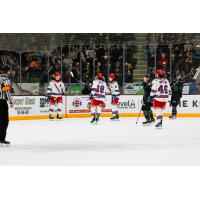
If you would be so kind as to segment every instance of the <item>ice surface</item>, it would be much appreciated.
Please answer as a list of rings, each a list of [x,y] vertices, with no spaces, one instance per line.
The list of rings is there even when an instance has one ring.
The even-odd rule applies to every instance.
[[[90,125],[90,118],[84,118],[80,119],[65,119],[61,121],[38,120],[32,121],[11,121],[7,139],[11,141],[11,147],[0,147],[0,165],[200,165],[200,119],[196,118],[179,118],[176,120],[170,120],[164,117],[164,125],[162,130],[156,130],[154,126],[145,127],[141,125],[142,117],[138,125],[135,124],[137,118],[122,118],[117,122],[113,122],[106,118],[101,118],[99,125]]]

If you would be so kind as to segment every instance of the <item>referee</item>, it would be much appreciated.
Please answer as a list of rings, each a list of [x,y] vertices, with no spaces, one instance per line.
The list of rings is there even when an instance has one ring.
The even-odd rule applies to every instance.
[[[12,99],[10,94],[11,92],[11,83],[9,79],[8,80],[9,74],[9,69],[8,67],[1,69],[0,78],[0,144],[4,144],[8,145],[11,143],[5,140],[6,138],[7,130],[9,122],[9,114],[8,109],[9,111],[8,104],[9,103],[11,108],[13,108],[13,104]]]

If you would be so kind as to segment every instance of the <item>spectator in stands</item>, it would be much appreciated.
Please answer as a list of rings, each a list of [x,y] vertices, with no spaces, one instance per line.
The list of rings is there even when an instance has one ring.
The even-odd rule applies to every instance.
[[[164,70],[168,71],[169,62],[168,58],[167,58],[165,53],[161,53],[161,57],[158,61],[158,66],[160,69],[164,69]]]
[[[200,45],[196,45],[196,49],[194,49],[193,54],[193,63],[195,67],[196,68],[200,66]]]
[[[66,57],[64,54],[63,59],[63,64],[66,69],[70,68],[72,66],[73,62],[73,60],[68,56],[70,55],[66,55]]]
[[[74,46],[72,46],[69,51],[69,56],[72,60],[76,60],[77,59],[78,51],[79,51],[78,48],[77,48]]]
[[[122,62],[123,58],[123,50],[122,46],[118,45],[113,45],[115,46],[111,46],[110,53],[110,61],[113,66],[114,63],[121,62]]]
[[[148,45],[148,59],[149,67],[150,67],[152,68],[156,66],[155,62],[156,54],[156,50],[157,44],[155,43],[153,44]]]
[[[193,56],[192,52],[188,51],[190,52],[187,52],[185,60],[185,66],[183,70],[185,73],[186,74],[188,74],[191,70],[193,66]]]
[[[29,65],[29,67],[28,65],[29,69],[37,69],[38,67],[38,61],[36,60],[32,60]]]
[[[132,64],[130,64],[126,63],[126,64],[125,68],[126,66],[125,74],[125,82],[128,83],[132,83],[133,81],[133,68]]]
[[[116,75],[116,79],[119,85],[122,86],[123,82],[123,67],[119,61],[117,62],[116,63],[116,64],[112,72],[114,72]]]

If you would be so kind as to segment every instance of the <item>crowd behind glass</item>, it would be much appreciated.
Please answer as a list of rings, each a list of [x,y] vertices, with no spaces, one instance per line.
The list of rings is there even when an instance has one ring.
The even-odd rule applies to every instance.
[[[194,41],[185,40],[187,41],[173,43],[173,38],[163,38],[161,34],[151,34],[150,43],[146,44],[139,44],[133,41],[131,43],[117,44],[78,44],[74,45],[70,44],[62,44],[53,50],[49,51],[45,46],[42,51],[31,51],[19,52],[7,50],[0,50],[0,69],[6,66],[10,67],[10,76],[13,82],[20,83],[48,83],[51,78],[53,73],[57,70],[62,71],[62,80],[66,83],[79,83],[79,81],[86,83],[91,83],[98,71],[104,74],[106,81],[109,73],[115,73],[120,86],[123,86],[124,83],[134,83],[134,69],[139,67],[138,57],[135,56],[141,45],[146,46],[142,56],[144,56],[147,61],[147,69],[146,73],[150,74],[152,78],[155,76],[154,71],[159,68],[165,69],[168,74],[170,79],[172,74],[175,73],[179,74],[183,77],[189,73],[192,73],[183,81],[186,83],[193,83],[192,77],[195,72],[195,69],[200,66],[200,44],[197,37]],[[200,89],[199,85],[195,85],[197,91]],[[70,73],[72,71],[75,78],[72,77]]]

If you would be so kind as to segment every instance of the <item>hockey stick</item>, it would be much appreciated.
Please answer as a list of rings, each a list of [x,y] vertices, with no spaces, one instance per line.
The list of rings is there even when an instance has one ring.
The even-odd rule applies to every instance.
[[[25,90],[20,87],[18,83],[13,81],[16,85],[20,91],[20,94],[22,92],[26,92],[30,94],[31,96],[32,94],[29,90]]]
[[[47,99],[47,95],[45,95],[35,91],[31,91],[34,93],[38,94],[40,96],[46,97]]]
[[[70,73],[71,77],[79,83],[84,84],[82,85],[86,85],[86,83],[82,82],[82,81],[77,79],[76,77],[75,79],[73,72],[71,71]]]
[[[141,114],[142,109],[142,105],[141,108],[136,121],[136,126],[138,122]]]
[[[199,76],[200,72],[200,68],[199,66],[196,70],[196,72],[193,78],[195,81]],[[190,71],[190,73],[191,73],[191,72]]]
[[[14,82],[18,88],[19,88],[21,92],[25,92],[29,93],[29,95],[33,96],[33,93],[35,93],[39,95],[40,96],[46,97],[47,96],[38,92],[34,91],[25,90],[20,87],[18,83]]]

